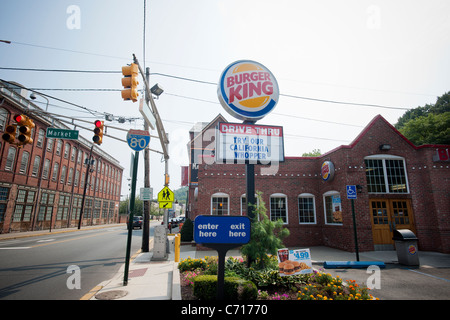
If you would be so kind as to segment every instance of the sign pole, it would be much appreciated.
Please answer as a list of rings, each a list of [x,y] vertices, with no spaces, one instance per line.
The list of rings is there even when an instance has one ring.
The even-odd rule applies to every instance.
[[[354,200],[357,199],[357,190],[356,185],[347,185],[346,187],[347,199],[351,200],[352,214],[353,221],[354,237],[355,244],[356,258],[358,262],[359,260],[359,253],[357,237],[356,218],[354,204]]]
[[[355,243],[356,257],[357,261],[360,261],[359,256],[359,252],[357,236],[356,219],[354,204],[354,200],[352,199],[351,198],[352,214],[353,219],[354,237]]]
[[[139,152],[135,151],[133,167],[132,178],[131,194],[130,205],[130,212],[128,224],[128,232],[127,243],[125,263],[125,267],[123,285],[126,286],[128,282],[129,265],[131,245],[132,235],[133,227],[132,229],[133,219],[133,214],[135,203],[136,183],[138,166]]]

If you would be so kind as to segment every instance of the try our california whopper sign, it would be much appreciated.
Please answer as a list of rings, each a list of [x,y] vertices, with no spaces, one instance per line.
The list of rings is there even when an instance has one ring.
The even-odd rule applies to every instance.
[[[232,63],[224,69],[220,77],[218,88],[218,94],[219,100],[223,107],[228,112],[234,117],[241,120],[256,121],[264,117],[273,110],[279,99],[279,90],[277,81],[271,71],[261,64],[257,62],[249,60],[240,60]]]

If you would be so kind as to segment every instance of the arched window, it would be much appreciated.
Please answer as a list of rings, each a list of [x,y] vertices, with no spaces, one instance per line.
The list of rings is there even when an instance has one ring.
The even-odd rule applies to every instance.
[[[229,215],[229,195],[225,193],[216,193],[211,196],[211,215]]]
[[[391,155],[373,155],[364,158],[366,169],[366,173],[367,189],[368,193],[409,193],[408,181],[407,177],[405,161],[404,158]]]
[[[25,151],[24,151],[22,155],[22,158],[19,170],[20,175],[21,174],[27,174],[27,171],[29,159],[29,153]]]
[[[324,204],[325,224],[337,224],[342,225],[342,210],[340,193],[337,191],[329,191],[323,194],[323,198]]]

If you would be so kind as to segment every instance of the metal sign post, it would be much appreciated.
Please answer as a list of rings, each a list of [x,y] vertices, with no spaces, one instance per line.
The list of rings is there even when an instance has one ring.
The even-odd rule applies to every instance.
[[[128,232],[127,243],[125,263],[125,267],[123,285],[126,286],[128,282],[129,265],[131,245],[132,235],[133,227],[132,229],[133,221],[133,213],[135,204],[136,182],[138,166],[139,152],[135,150],[133,165],[132,182],[131,191],[130,208],[130,212],[128,224]]]
[[[217,300],[224,300],[224,284],[225,262],[225,257],[228,250],[249,242],[251,234],[251,222],[249,218],[245,216],[229,216],[207,215],[204,215],[195,217],[194,226],[194,238],[195,242],[216,250],[218,253],[218,265],[217,288]]]
[[[351,200],[352,214],[353,222],[354,236],[355,246],[356,256],[356,260],[359,261],[359,252],[357,236],[356,219],[354,204],[354,200],[357,199],[357,195],[356,186],[354,185],[347,185],[346,187],[347,195],[347,199]]]

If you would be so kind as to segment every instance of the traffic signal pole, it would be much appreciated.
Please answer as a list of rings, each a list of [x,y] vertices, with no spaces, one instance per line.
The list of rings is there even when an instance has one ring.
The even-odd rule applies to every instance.
[[[161,145],[163,152],[165,163],[165,172],[164,176],[167,177],[169,176],[168,171],[169,155],[168,151],[169,141],[168,136],[164,129],[160,116],[154,101],[152,94],[150,90],[149,83],[144,72],[135,55],[133,53],[133,59],[134,63],[138,66],[139,71],[141,74],[144,81],[145,86],[145,94],[146,102],[149,102],[154,116],[156,121],[156,126]],[[167,229],[168,223],[168,211],[169,210],[165,209],[164,216],[164,224]],[[169,182],[165,178],[165,186],[167,187]]]

